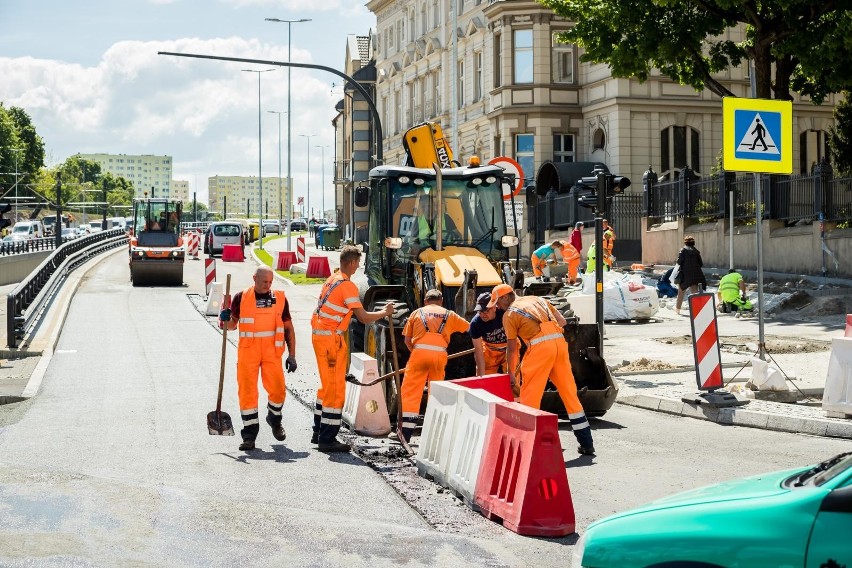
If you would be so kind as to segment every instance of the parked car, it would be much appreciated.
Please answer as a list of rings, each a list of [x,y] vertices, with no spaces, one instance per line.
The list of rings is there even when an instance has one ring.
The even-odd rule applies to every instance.
[[[226,244],[238,245],[245,246],[244,228],[241,223],[234,221],[213,222],[208,226],[204,236],[204,253],[210,255],[211,257],[222,253]]]
[[[263,225],[264,233],[270,233],[281,234],[281,226],[278,220],[264,220]]]
[[[654,501],[640,508],[619,513],[593,523],[574,547],[571,566],[578,568],[690,567],[701,568],[737,567],[762,568],[795,566],[811,568],[852,566],[852,546],[848,543],[852,530],[852,452],[846,452],[813,466],[748,477],[686,492]]]
[[[305,231],[308,229],[308,225],[306,221],[302,219],[295,219],[291,221],[290,226],[291,231]]]

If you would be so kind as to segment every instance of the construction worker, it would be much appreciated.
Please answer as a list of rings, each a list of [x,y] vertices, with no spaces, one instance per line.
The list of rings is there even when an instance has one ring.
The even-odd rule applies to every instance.
[[[273,271],[269,266],[259,266],[253,275],[254,285],[236,294],[229,308],[221,310],[219,318],[229,331],[239,327],[239,337],[237,367],[238,394],[243,426],[241,432],[242,442],[238,449],[248,451],[255,449],[255,441],[259,431],[258,386],[258,372],[268,396],[267,414],[266,419],[276,440],[283,441],[286,437],[282,423],[282,409],[286,394],[282,359],[286,342],[288,355],[286,362],[287,373],[297,370],[295,334],[287,300],[283,291],[278,290],[272,291]]]
[[[720,279],[717,295],[717,299],[719,303],[719,311],[724,313],[744,311],[749,311],[753,309],[751,302],[746,298],[746,286],[742,276],[736,269],[731,268],[727,274]]]
[[[502,320],[504,312],[495,306],[488,307],[492,293],[484,292],[478,296],[476,305],[474,309],[476,313],[470,322],[469,331],[474,348],[474,357],[476,365],[476,373],[480,376],[502,372],[506,372],[506,338]]]
[[[368,324],[393,314],[394,306],[391,302],[383,310],[371,312],[365,311],[360,301],[358,288],[350,279],[360,265],[361,252],[356,246],[348,245],[342,248],[340,255],[340,270],[329,277],[323,285],[317,305],[311,320],[312,342],[317,360],[321,384],[316,397],[312,442],[317,444],[320,452],[349,452],[350,446],[335,439],[341,426],[345,394],[345,378],[349,354],[348,345],[344,337],[353,314],[361,323]]]
[[[403,423],[401,429],[406,441],[410,441],[415,428],[424,388],[428,381],[443,381],[448,358],[447,349],[452,334],[458,332],[468,332],[470,323],[454,312],[442,307],[443,297],[440,290],[430,289],[425,293],[424,306],[411,313],[403,329],[405,343],[411,354],[408,360],[401,390]]]
[[[578,271],[581,259],[581,252],[573,246],[569,241],[560,241],[563,245],[561,252],[562,260],[568,265],[568,273],[569,283],[574,285],[578,280]]]
[[[595,274],[596,266],[596,244],[593,242],[590,246],[587,252],[587,261],[586,266],[585,273],[593,275]],[[610,267],[608,264],[604,263],[603,267],[604,271],[609,271]]]
[[[607,220],[603,219],[602,221],[603,235],[604,262],[609,269],[611,269],[615,260],[613,254],[613,250],[615,239],[616,238],[614,228],[610,226]]]
[[[536,296],[515,297],[514,291],[508,285],[499,285],[493,290],[490,304],[506,310],[503,321],[507,339],[507,350],[508,370],[513,388],[517,383],[517,375],[519,353],[518,338],[528,346],[520,367],[520,403],[538,409],[548,380],[555,385],[566,409],[573,432],[579,444],[578,450],[580,454],[591,455],[595,453],[592,436],[588,421],[579,400],[570,362],[567,343],[562,330],[567,321],[546,299]]]
[[[549,281],[549,270],[546,276],[543,272],[549,262],[556,262],[555,257],[555,251],[562,251],[563,245],[562,241],[556,240],[551,243],[541,246],[534,251],[531,256],[531,262],[534,276],[539,279],[546,282]]]

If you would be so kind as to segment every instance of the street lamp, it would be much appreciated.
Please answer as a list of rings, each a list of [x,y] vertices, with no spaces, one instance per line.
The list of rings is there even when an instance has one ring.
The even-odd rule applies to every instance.
[[[300,134],[299,137],[306,137],[308,142],[307,170],[307,214],[309,218],[311,217],[310,196],[310,149],[311,145],[310,142],[310,138],[317,135],[308,135]]]
[[[287,206],[288,213],[287,234],[287,249],[291,251],[290,222],[292,219],[292,190],[291,165],[291,71],[288,65],[287,76],[287,111],[288,115],[287,126],[287,142],[288,146],[287,157],[287,183],[288,189],[291,193],[291,197],[288,201]],[[265,18],[266,21],[281,23],[286,23],[288,28],[288,52],[287,61],[291,62],[291,24],[307,22],[311,21],[311,19],[302,18],[297,20],[288,20],[276,18]]]
[[[324,174],[325,170],[324,153],[324,149],[329,146],[320,146],[318,145],[314,147],[320,148],[322,152],[321,157],[322,178],[321,193],[322,211],[321,218],[325,218],[325,204],[324,200],[325,192],[325,185]]]
[[[262,153],[261,130],[261,73],[274,71],[277,69],[272,69],[258,70],[242,69],[241,71],[246,72],[257,73],[258,81],[258,156],[259,166],[258,175],[258,190],[259,222],[262,231],[263,206],[262,193]],[[263,240],[261,235],[259,248],[263,251]]]
[[[281,186],[281,114],[290,114],[286,111],[279,111],[269,110],[266,112],[278,115],[278,185],[279,193],[278,197],[279,203],[279,225],[282,220],[283,214],[281,210],[282,189]],[[287,219],[287,226],[286,230],[287,234],[288,249],[289,251],[290,233],[290,216]],[[281,229],[279,227],[279,235]]]
[[[15,170],[14,174],[15,178],[14,189],[15,193],[14,198],[14,208],[13,217],[16,223],[18,220],[18,206],[17,201],[19,200],[18,193],[19,178],[18,163],[18,157],[19,153],[25,151],[25,148],[13,147],[7,147],[5,148],[15,153]],[[1,172],[6,174],[10,174],[13,172]]]

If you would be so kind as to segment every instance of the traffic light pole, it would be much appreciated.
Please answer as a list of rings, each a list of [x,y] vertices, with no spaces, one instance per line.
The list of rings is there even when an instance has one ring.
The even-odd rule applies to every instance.
[[[603,221],[607,207],[606,174],[599,172],[597,176],[597,205],[595,209],[595,295],[596,321],[598,329],[598,355],[603,358],[604,318],[603,285],[604,262],[603,247]]]

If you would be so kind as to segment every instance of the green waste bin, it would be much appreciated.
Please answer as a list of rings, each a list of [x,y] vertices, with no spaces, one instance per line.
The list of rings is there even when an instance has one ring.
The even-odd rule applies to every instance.
[[[323,250],[337,250],[340,246],[341,236],[340,227],[328,227],[322,230],[321,246]]]

